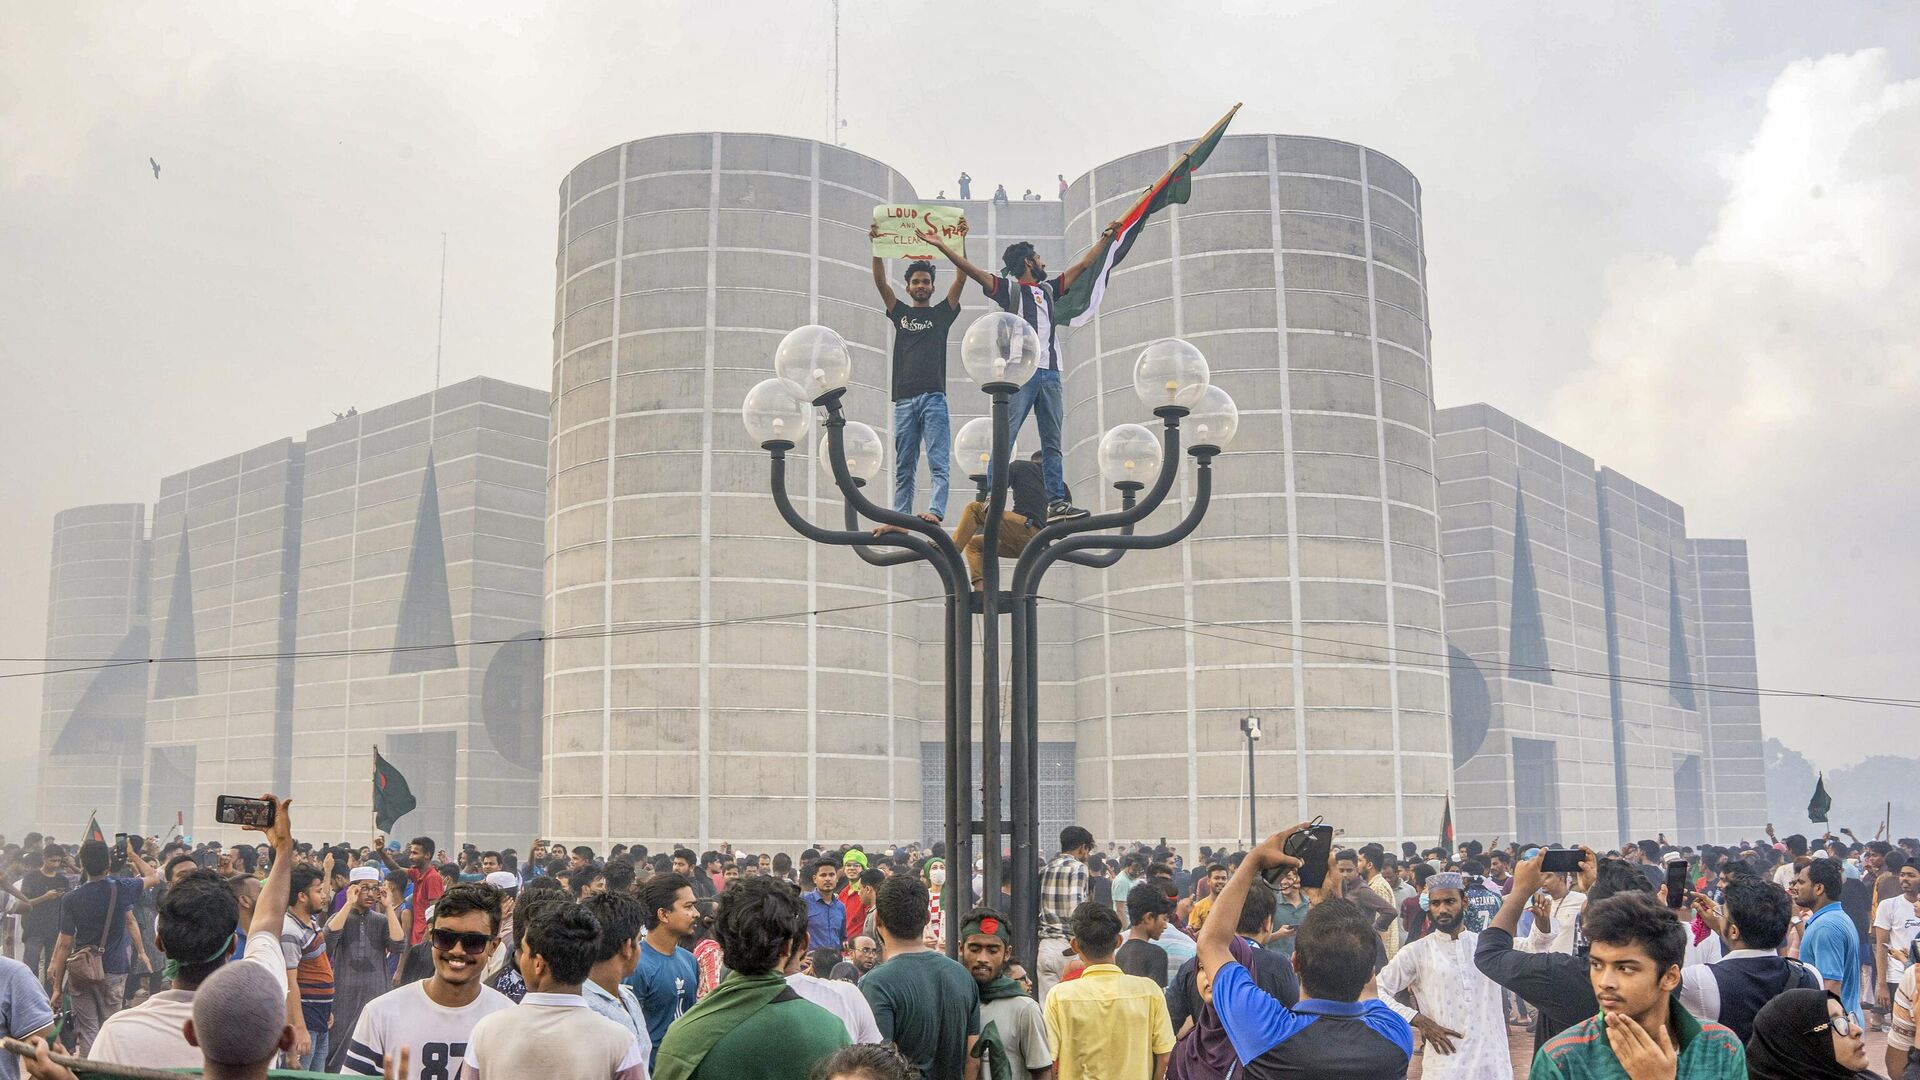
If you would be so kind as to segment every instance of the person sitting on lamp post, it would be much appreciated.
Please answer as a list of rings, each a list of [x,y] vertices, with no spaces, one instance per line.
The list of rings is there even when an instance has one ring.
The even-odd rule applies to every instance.
[[[1002,511],[997,548],[1001,558],[1017,558],[1047,520],[1046,489],[1039,454],[1035,453],[1031,460],[1009,462],[1009,491],[1011,506]],[[969,567],[972,586],[977,591],[984,582],[983,555],[985,542],[984,529],[988,507],[985,499],[975,499],[965,507],[953,535],[953,543],[964,552]]]

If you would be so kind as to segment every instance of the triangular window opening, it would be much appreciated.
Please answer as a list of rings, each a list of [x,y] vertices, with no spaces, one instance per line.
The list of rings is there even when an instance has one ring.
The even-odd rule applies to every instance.
[[[435,465],[430,451],[425,468],[407,574],[399,611],[391,673],[400,674],[457,667],[443,534],[440,516]]]
[[[189,534],[184,519],[178,541],[178,552],[171,584],[170,597],[157,672],[154,678],[153,693],[156,698],[176,698],[197,695],[197,662],[189,658],[195,656],[196,643],[189,547]]]
[[[1516,485],[1516,499],[1509,643],[1509,677],[1550,685],[1552,681],[1544,624],[1531,554],[1524,500]]]

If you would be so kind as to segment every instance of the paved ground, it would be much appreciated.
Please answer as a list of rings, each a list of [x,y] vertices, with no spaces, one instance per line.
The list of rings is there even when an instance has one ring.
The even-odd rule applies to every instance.
[[[1525,1080],[1533,1055],[1533,1034],[1529,1031],[1517,1028],[1509,1028],[1509,1038],[1515,1077],[1519,1080]],[[1867,1050],[1870,1066],[1877,1072],[1883,1071],[1886,1037],[1884,1032],[1870,1032],[1867,1039]],[[1418,1080],[1421,1074],[1422,1053],[1416,1053],[1408,1073],[1410,1080]]]

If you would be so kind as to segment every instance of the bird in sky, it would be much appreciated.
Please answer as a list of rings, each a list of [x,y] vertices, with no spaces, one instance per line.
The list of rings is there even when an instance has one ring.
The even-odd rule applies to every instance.
[[[160,176],[161,168],[154,159],[150,157],[149,162],[152,168],[155,180],[157,180]]]

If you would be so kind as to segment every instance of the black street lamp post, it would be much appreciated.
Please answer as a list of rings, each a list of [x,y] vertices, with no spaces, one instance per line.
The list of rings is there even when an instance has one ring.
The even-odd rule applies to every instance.
[[[1013,433],[1008,426],[1009,401],[1036,368],[1041,344],[1031,327],[1012,313],[993,313],[976,320],[964,337],[961,356],[970,374],[992,400],[990,415],[967,422],[955,437],[954,465],[977,483],[987,509],[978,534],[982,585],[974,589],[968,560],[943,527],[875,503],[861,491],[880,470],[881,442],[869,426],[845,419],[842,402],[851,372],[851,357],[838,335],[823,326],[802,327],[784,338],[774,357],[777,376],[750,389],[741,409],[748,432],[771,456],[770,488],[780,515],[796,532],[813,542],[851,547],[860,558],[877,567],[924,561],[935,567],[946,593],[945,702],[947,879],[941,899],[947,927],[957,929],[974,901],[970,882],[975,834],[982,840],[984,895],[998,897],[1003,834],[1011,839],[1015,954],[1034,958],[1038,931],[1038,590],[1047,570],[1060,560],[1098,569],[1114,565],[1128,550],[1165,548],[1190,536],[1207,511],[1211,492],[1211,463],[1237,430],[1237,412],[1226,393],[1210,384],[1205,358],[1187,342],[1171,339],[1149,345],[1135,365],[1135,389],[1164,424],[1161,439],[1141,425],[1123,424],[1107,433],[1100,445],[1101,470],[1121,494],[1120,511],[1048,524],[1031,538],[1014,566],[1010,591],[1001,591],[1000,520],[1006,505]],[[820,453],[845,501],[845,529],[815,525],[794,507],[786,487],[786,457],[811,426],[816,406],[827,411]],[[1159,534],[1137,535],[1133,528],[1158,508],[1175,483],[1182,419],[1194,429],[1196,475],[1187,513],[1176,526]],[[972,817],[972,614],[982,614],[981,818]],[[999,618],[1011,615],[1011,788],[1003,816],[1000,764],[1002,737]],[[860,524],[863,519],[896,528],[877,534]],[[948,936],[947,953],[958,954],[956,932]]]

